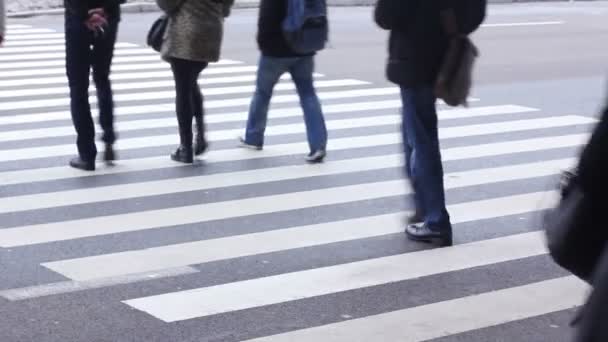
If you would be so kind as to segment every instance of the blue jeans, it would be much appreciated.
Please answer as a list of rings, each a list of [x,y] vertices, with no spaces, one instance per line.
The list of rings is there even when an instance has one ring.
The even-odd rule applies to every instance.
[[[406,162],[405,170],[414,190],[414,201],[417,208],[423,215],[426,224],[433,230],[442,230],[450,227],[450,218],[446,208],[443,178],[443,171],[438,132],[438,119],[436,109],[436,98],[430,85],[416,88],[401,88],[403,108],[402,131]]]
[[[313,81],[314,57],[275,58],[266,56],[261,56],[257,76],[256,90],[250,108],[245,139],[246,143],[262,147],[264,143],[264,134],[267,124],[268,110],[274,87],[284,73],[289,72],[295,84],[300,100],[300,104],[303,109],[308,141],[311,152],[325,150],[327,142],[327,131],[320,103],[315,91]]]

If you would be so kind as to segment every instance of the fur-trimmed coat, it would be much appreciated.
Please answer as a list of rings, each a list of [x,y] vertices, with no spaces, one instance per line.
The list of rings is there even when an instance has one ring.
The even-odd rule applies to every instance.
[[[173,58],[203,62],[215,62],[219,60],[223,35],[223,26],[224,18],[229,16],[234,0],[156,0],[158,5],[170,18],[162,48],[161,53],[165,60]]]

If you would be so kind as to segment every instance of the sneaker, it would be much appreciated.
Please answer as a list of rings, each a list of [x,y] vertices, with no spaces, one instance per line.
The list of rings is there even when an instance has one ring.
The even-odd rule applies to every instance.
[[[410,224],[419,225],[423,223],[424,223],[424,216],[419,210],[415,210],[415,212],[411,214],[406,217],[407,224]]]
[[[312,152],[305,158],[306,162],[311,163],[322,163],[324,160],[326,156],[326,151],[324,150],[319,150]]]
[[[239,147],[254,150],[259,151],[263,149],[263,147],[259,145],[255,145],[247,143],[245,139],[241,137],[239,139]]]

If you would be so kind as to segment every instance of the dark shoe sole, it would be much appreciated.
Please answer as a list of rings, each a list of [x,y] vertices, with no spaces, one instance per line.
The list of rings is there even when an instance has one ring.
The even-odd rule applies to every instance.
[[[406,236],[411,240],[417,242],[427,243],[436,245],[440,247],[448,247],[453,245],[453,237],[451,233],[443,234],[439,236],[423,236],[411,235],[406,229]]]
[[[84,171],[95,171],[95,164],[89,165],[82,164],[78,164],[70,162],[69,166],[75,169],[78,169]]]
[[[171,158],[173,161],[187,164],[191,164],[194,162],[193,158],[183,158],[175,154],[171,154]]]

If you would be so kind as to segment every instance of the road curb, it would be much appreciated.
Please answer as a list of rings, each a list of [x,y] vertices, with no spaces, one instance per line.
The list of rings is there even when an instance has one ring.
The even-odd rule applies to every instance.
[[[61,8],[57,8],[53,9],[49,9],[31,11],[13,12],[6,13],[9,18],[25,18],[37,16],[56,15],[62,15],[65,11]],[[122,9],[124,13],[146,13],[160,11],[155,3],[135,2],[123,5]],[[377,0],[328,0],[328,4],[331,6],[371,6],[375,4]],[[567,2],[571,0],[489,0],[489,3],[504,4],[512,3],[535,2]],[[260,0],[237,0],[235,4],[234,8],[257,8]],[[595,1],[593,0],[583,0],[586,1]]]

